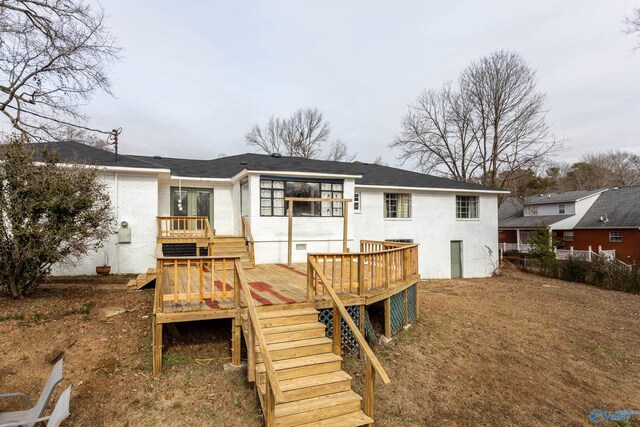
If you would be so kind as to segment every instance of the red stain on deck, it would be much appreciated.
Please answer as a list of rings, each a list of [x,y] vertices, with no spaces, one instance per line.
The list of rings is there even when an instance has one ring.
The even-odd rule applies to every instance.
[[[273,289],[271,285],[267,283],[258,281],[256,282],[249,282],[250,287],[257,290],[261,292],[265,292],[271,295],[288,304],[295,303],[296,301],[281,294]]]
[[[204,298],[204,302],[206,303],[209,308],[214,309],[220,309],[220,305],[219,305],[218,301],[212,300],[209,298]]]
[[[284,268],[288,270],[303,276],[306,277],[307,277],[307,273],[303,272],[298,270],[293,267],[289,267],[288,265],[282,264],[274,264],[282,268]]]

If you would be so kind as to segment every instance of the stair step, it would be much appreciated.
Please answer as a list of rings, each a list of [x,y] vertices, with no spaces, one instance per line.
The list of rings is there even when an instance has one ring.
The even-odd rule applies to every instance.
[[[318,338],[314,338],[290,342],[286,342],[267,344],[267,347],[272,360],[279,360],[295,358],[304,356],[308,356],[331,352],[332,346],[332,341],[325,337],[320,337]],[[256,346],[256,363],[263,363],[262,354],[258,345]]]
[[[318,312],[314,309],[300,309],[298,310],[272,311],[259,313],[259,320],[262,328],[267,328],[306,323],[318,323]]]
[[[273,364],[276,375],[279,381],[324,373],[333,372],[341,370],[341,366],[342,358],[332,353],[326,353],[322,354],[314,355],[276,361]],[[263,384],[265,380],[265,367],[263,363],[258,363],[255,368],[256,374],[256,383]]]
[[[299,425],[299,427],[354,427],[371,424],[375,421],[366,415],[361,411],[358,411],[351,413],[308,423]]]
[[[279,381],[280,388],[285,401],[287,402],[315,397],[351,390],[351,379],[353,378],[343,371],[332,372]],[[257,387],[264,396],[265,390],[265,384],[258,384]]]
[[[317,315],[318,313],[316,309],[310,308],[300,308],[302,309],[286,310],[263,311],[257,314],[260,319],[278,318],[281,317],[286,317],[301,314],[313,314]]]
[[[311,338],[324,337],[326,328],[322,323],[316,322],[314,323],[305,323],[290,325],[270,327],[263,330],[266,342],[270,344],[279,342],[292,341]]]
[[[359,411],[362,398],[352,390],[336,393],[280,404],[275,406],[275,425],[279,427],[289,427],[339,416]]]
[[[345,371],[338,371],[329,373],[314,375],[287,380],[279,381],[280,388],[284,399],[284,403],[347,391],[351,389],[351,378]],[[266,389],[264,384],[257,384],[257,388],[263,397]]]

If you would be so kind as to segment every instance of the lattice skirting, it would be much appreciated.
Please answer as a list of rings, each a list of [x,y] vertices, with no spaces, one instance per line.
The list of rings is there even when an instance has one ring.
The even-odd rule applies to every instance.
[[[365,312],[365,337],[369,344],[373,345],[377,344],[377,336],[374,329],[369,316],[367,308],[363,308]]]
[[[390,297],[390,313],[391,329],[391,333],[394,334],[401,330],[405,324],[405,312],[404,295],[404,291]]]
[[[406,290],[407,294],[408,321],[409,323],[413,323],[417,318],[417,285],[413,285]]]
[[[359,351],[359,346],[357,341],[351,330],[344,320],[343,318],[341,321],[341,328],[342,346],[343,350],[351,354],[357,354]],[[333,337],[333,308],[319,309],[319,321],[326,325],[326,335],[329,339]],[[348,306],[346,309],[357,326],[360,327],[360,306]]]

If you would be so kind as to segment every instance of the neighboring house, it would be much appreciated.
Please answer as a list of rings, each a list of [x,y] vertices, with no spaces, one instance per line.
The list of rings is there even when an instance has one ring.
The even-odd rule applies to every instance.
[[[575,238],[573,229],[598,198],[606,189],[578,191],[548,194],[542,194],[521,199],[512,197],[505,200],[500,207],[499,214],[499,243],[516,246],[527,243],[533,231],[542,227],[546,227],[551,230],[559,241],[561,246],[571,247]]]
[[[586,250],[589,246],[606,250],[615,250],[616,258],[626,263],[640,263],[640,187],[613,188],[601,194],[595,202],[574,228],[574,248],[578,250]]]
[[[60,155],[62,163],[78,158],[99,168],[112,200],[117,224],[127,223],[131,242],[119,243],[116,235],[106,243],[104,248],[81,259],[75,267],[58,266],[55,272],[61,274],[91,274],[107,253],[114,273],[138,273],[155,266],[157,227],[156,216],[207,216],[217,236],[243,236],[243,216],[254,235],[256,264],[288,262],[288,222],[285,197],[349,198],[353,200],[344,213],[342,203],[320,202],[295,202],[293,212],[293,262],[306,262],[306,253],[341,251],[343,242],[343,215],[348,215],[347,241],[350,251],[358,252],[360,239],[411,241],[419,244],[419,270],[423,277],[434,278],[490,276],[493,272],[498,255],[498,196],[507,193],[501,190],[374,164],[338,162],[256,154],[245,154],[209,160],[182,159],[153,156],[120,155],[117,161],[112,153],[74,142],[37,144],[55,149]]]

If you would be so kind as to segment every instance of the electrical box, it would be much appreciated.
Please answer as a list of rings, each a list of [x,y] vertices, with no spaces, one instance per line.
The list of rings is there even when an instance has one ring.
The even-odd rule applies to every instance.
[[[118,230],[118,243],[131,243],[131,229],[126,221],[121,222],[121,226]]]

